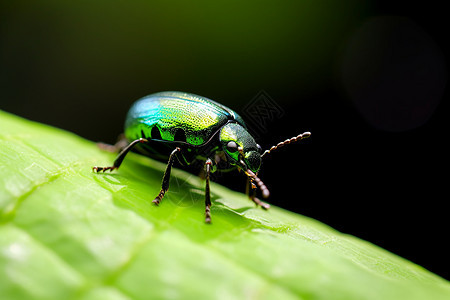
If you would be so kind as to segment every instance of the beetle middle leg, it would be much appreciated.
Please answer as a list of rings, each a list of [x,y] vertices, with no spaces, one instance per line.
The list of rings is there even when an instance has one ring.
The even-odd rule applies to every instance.
[[[256,191],[257,187],[255,183],[250,179],[248,177],[247,182],[247,186],[246,191],[249,197],[249,199],[253,201],[257,206],[261,206],[263,209],[267,210],[271,207],[270,206],[269,204],[262,201],[256,197]]]
[[[168,163],[165,170],[162,182],[162,186],[160,191],[156,198],[152,201],[154,204],[159,205],[159,204],[167,191],[169,189],[170,177],[171,170],[175,156],[181,149],[177,146],[176,149],[172,151],[172,152],[169,157]]]

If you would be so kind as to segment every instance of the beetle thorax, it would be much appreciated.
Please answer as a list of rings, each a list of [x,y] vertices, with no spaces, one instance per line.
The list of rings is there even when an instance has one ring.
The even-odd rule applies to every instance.
[[[245,170],[249,169],[255,173],[258,173],[261,163],[261,157],[256,143],[254,139],[243,126],[237,123],[228,123],[221,128],[219,139],[224,152],[227,156],[230,163],[235,165]]]

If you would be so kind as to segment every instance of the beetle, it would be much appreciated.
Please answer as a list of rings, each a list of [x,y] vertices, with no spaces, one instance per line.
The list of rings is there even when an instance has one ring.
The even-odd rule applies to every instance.
[[[309,137],[312,133],[306,132],[281,142],[264,152],[249,132],[242,117],[229,108],[213,100],[193,94],[173,91],[151,94],[136,101],[130,109],[126,117],[124,139],[120,141],[114,146],[103,144],[102,148],[113,150],[121,150],[111,167],[93,167],[94,172],[112,171],[119,168],[128,152],[133,148],[147,156],[159,159],[167,159],[167,164],[162,181],[161,190],[152,202],[158,206],[169,188],[170,174],[175,157],[182,166],[188,166],[194,163],[201,162],[204,167],[205,179],[205,223],[211,223],[210,174],[218,170],[226,170],[237,169],[244,172],[247,176],[249,191],[249,198],[257,205],[269,210],[270,205],[256,198],[256,192],[257,186],[261,191],[263,198],[269,198],[269,190],[257,175],[261,165],[261,159],[272,151],[287,144]]]

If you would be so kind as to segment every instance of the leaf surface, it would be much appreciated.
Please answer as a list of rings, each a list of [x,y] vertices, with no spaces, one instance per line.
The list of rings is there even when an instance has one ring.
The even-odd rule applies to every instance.
[[[204,224],[204,183],[196,176],[177,169],[173,169],[170,190],[158,208],[150,203],[159,191],[165,165],[133,153],[129,154],[118,172],[96,175],[91,169],[93,165],[110,166],[116,155],[100,151],[95,144],[68,132],[22,119],[0,111],[0,299],[294,299],[450,299],[450,284],[445,280],[410,262],[369,243],[337,231],[315,220],[274,207],[267,211],[257,208],[243,195],[213,183],[211,187],[213,224]]]

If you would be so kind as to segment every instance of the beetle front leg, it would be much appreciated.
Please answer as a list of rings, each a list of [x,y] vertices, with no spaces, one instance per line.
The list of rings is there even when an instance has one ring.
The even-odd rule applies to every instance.
[[[161,190],[158,195],[152,202],[158,206],[165,194],[169,188],[170,178],[171,169],[175,156],[177,152],[181,151],[180,147],[176,147],[176,149],[172,151],[172,152],[169,157],[168,163],[165,170],[162,182],[162,186]]]
[[[252,200],[257,206],[261,206],[263,209],[267,210],[271,207],[270,206],[269,204],[262,201],[256,197],[256,190],[257,188],[255,183],[254,183],[249,179],[247,179],[247,186],[246,190],[248,194],[250,200]]]
[[[111,171],[119,168],[125,157],[128,153],[136,144],[141,143],[145,143],[149,140],[142,138],[135,140],[132,142],[121,151],[115,160],[113,164],[113,166],[105,167],[101,167],[95,166],[93,167],[93,171],[97,173],[100,172],[104,172],[108,170]]]
[[[206,181],[205,192],[205,222],[207,223],[211,223],[211,216],[210,212],[211,208],[210,191],[210,176],[212,161],[208,158],[205,163],[205,177]]]

